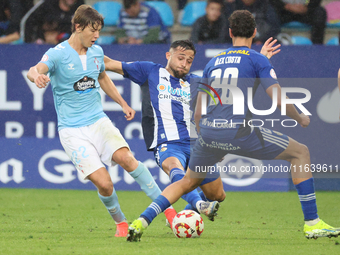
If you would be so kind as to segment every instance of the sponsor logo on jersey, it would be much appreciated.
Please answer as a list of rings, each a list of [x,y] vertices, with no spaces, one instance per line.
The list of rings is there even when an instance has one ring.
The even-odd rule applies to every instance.
[[[70,63],[72,64],[68,64],[69,68],[68,66],[68,70],[74,70],[74,64]]]
[[[250,55],[249,52],[250,51],[244,50],[232,50],[227,53],[228,54],[237,54]]]
[[[95,88],[95,80],[92,78],[85,76],[85,77],[78,81],[74,83],[74,90],[80,92],[84,92],[86,90],[90,89]]]
[[[157,89],[158,91],[167,93],[168,94],[175,96],[178,96],[183,97],[187,99],[190,99],[190,92],[184,91],[183,89],[179,88],[174,88],[170,86],[162,84],[158,84]]]

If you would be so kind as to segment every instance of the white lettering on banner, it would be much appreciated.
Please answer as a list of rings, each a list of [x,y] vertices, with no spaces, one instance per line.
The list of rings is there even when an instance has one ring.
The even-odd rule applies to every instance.
[[[131,95],[131,108],[132,108],[136,111],[141,111],[141,90],[139,85],[131,81],[131,87],[130,85]]]
[[[55,171],[56,171],[62,174],[61,176],[50,173],[45,167],[45,162],[50,158],[55,158],[61,161],[66,162],[70,162],[69,158],[65,152],[61,150],[52,150],[43,155],[39,162],[38,167],[39,172],[42,178],[49,182],[58,184],[67,183],[75,179],[77,177],[72,173],[76,170],[73,164],[71,164],[71,163],[54,166]]]
[[[51,138],[55,138],[56,124],[55,122],[49,122],[48,125],[48,138],[53,139]]]
[[[20,101],[7,101],[7,73],[5,70],[1,70],[0,73],[0,110],[8,110],[19,111],[22,109],[22,105]]]
[[[37,122],[36,125],[36,138],[40,138],[39,139],[43,138],[43,122]]]
[[[46,91],[46,90],[50,83],[48,83],[46,87],[43,89],[37,87],[35,83],[31,82],[27,77],[28,70],[25,70],[21,72],[26,82],[30,89],[33,94],[33,109],[37,111],[39,111],[43,110],[43,96]]]
[[[160,167],[159,170],[159,179],[162,184],[166,185],[170,183],[169,177]]]
[[[124,177],[124,182],[128,184],[133,184],[131,183],[135,182],[134,178],[126,171],[125,170],[123,175]]]
[[[24,132],[24,128],[22,124],[18,122],[13,121],[9,121],[5,123],[5,137],[8,138],[18,138],[22,137],[22,136]]]
[[[118,183],[122,178],[119,176],[118,165],[114,165],[116,166],[112,166],[108,168],[108,171],[110,175],[111,179],[113,183],[114,184]]]
[[[124,134],[125,139],[133,139],[133,131],[136,130],[139,132],[139,139],[143,139],[143,134],[141,124],[140,122],[133,122],[129,124],[125,127]]]
[[[26,179],[23,176],[23,163],[16,159],[12,158],[0,164],[0,182],[5,183],[5,184],[13,180],[16,183],[20,183]],[[9,169],[10,165],[12,168],[12,176],[9,176]]]
[[[48,135],[47,135],[49,139],[55,138],[56,124],[55,122],[48,122]],[[43,130],[43,122],[37,122],[36,125],[36,137],[38,138],[42,138],[44,137]]]

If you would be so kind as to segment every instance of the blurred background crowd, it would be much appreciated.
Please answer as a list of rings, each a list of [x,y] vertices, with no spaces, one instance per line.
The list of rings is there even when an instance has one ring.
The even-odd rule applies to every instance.
[[[74,12],[81,4],[89,4],[99,11],[105,18],[105,26],[98,41],[99,44],[137,44],[168,43],[180,39],[190,39],[197,44],[208,44],[231,43],[228,26],[228,18],[234,10],[249,10],[255,17],[257,24],[257,32],[253,44],[263,44],[265,40],[271,37],[277,38],[282,44],[322,44],[339,45],[340,17],[340,1],[323,0],[209,0],[205,1],[179,0],[152,1],[130,0],[109,1],[87,0],[0,0],[0,43],[8,43],[17,44],[26,43],[49,44],[57,44],[69,38],[71,31],[71,20]]]

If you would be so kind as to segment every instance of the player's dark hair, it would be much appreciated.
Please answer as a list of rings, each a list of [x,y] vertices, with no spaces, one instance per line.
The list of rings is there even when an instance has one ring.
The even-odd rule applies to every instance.
[[[178,40],[176,41],[175,41],[171,44],[170,49],[173,48],[171,49],[176,49],[178,47],[184,48],[186,50],[192,50],[194,52],[194,56],[196,54],[196,50],[194,44],[189,40]]]
[[[96,29],[101,25],[103,28],[104,24],[104,19],[102,15],[100,14],[94,9],[89,5],[82,5],[77,8],[77,9],[72,19],[72,33],[74,33],[76,29],[74,25],[79,24],[83,31],[88,25],[89,25]]]
[[[137,0],[123,0],[123,3],[124,9],[128,9],[133,5],[134,5],[139,1]]]
[[[256,29],[256,24],[254,16],[248,11],[246,10],[237,10],[232,13],[228,20],[229,20],[231,31],[234,37],[243,37],[248,38],[252,37],[255,27]]]
[[[215,3],[220,4],[223,8],[224,3],[223,0],[208,0],[207,3],[208,6],[210,3]]]

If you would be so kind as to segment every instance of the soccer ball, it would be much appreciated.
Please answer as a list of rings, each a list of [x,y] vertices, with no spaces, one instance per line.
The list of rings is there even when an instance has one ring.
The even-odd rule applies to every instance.
[[[177,238],[193,238],[200,237],[204,229],[204,223],[202,218],[197,212],[190,210],[184,210],[180,212],[174,217],[172,224],[172,228],[173,232]]]

